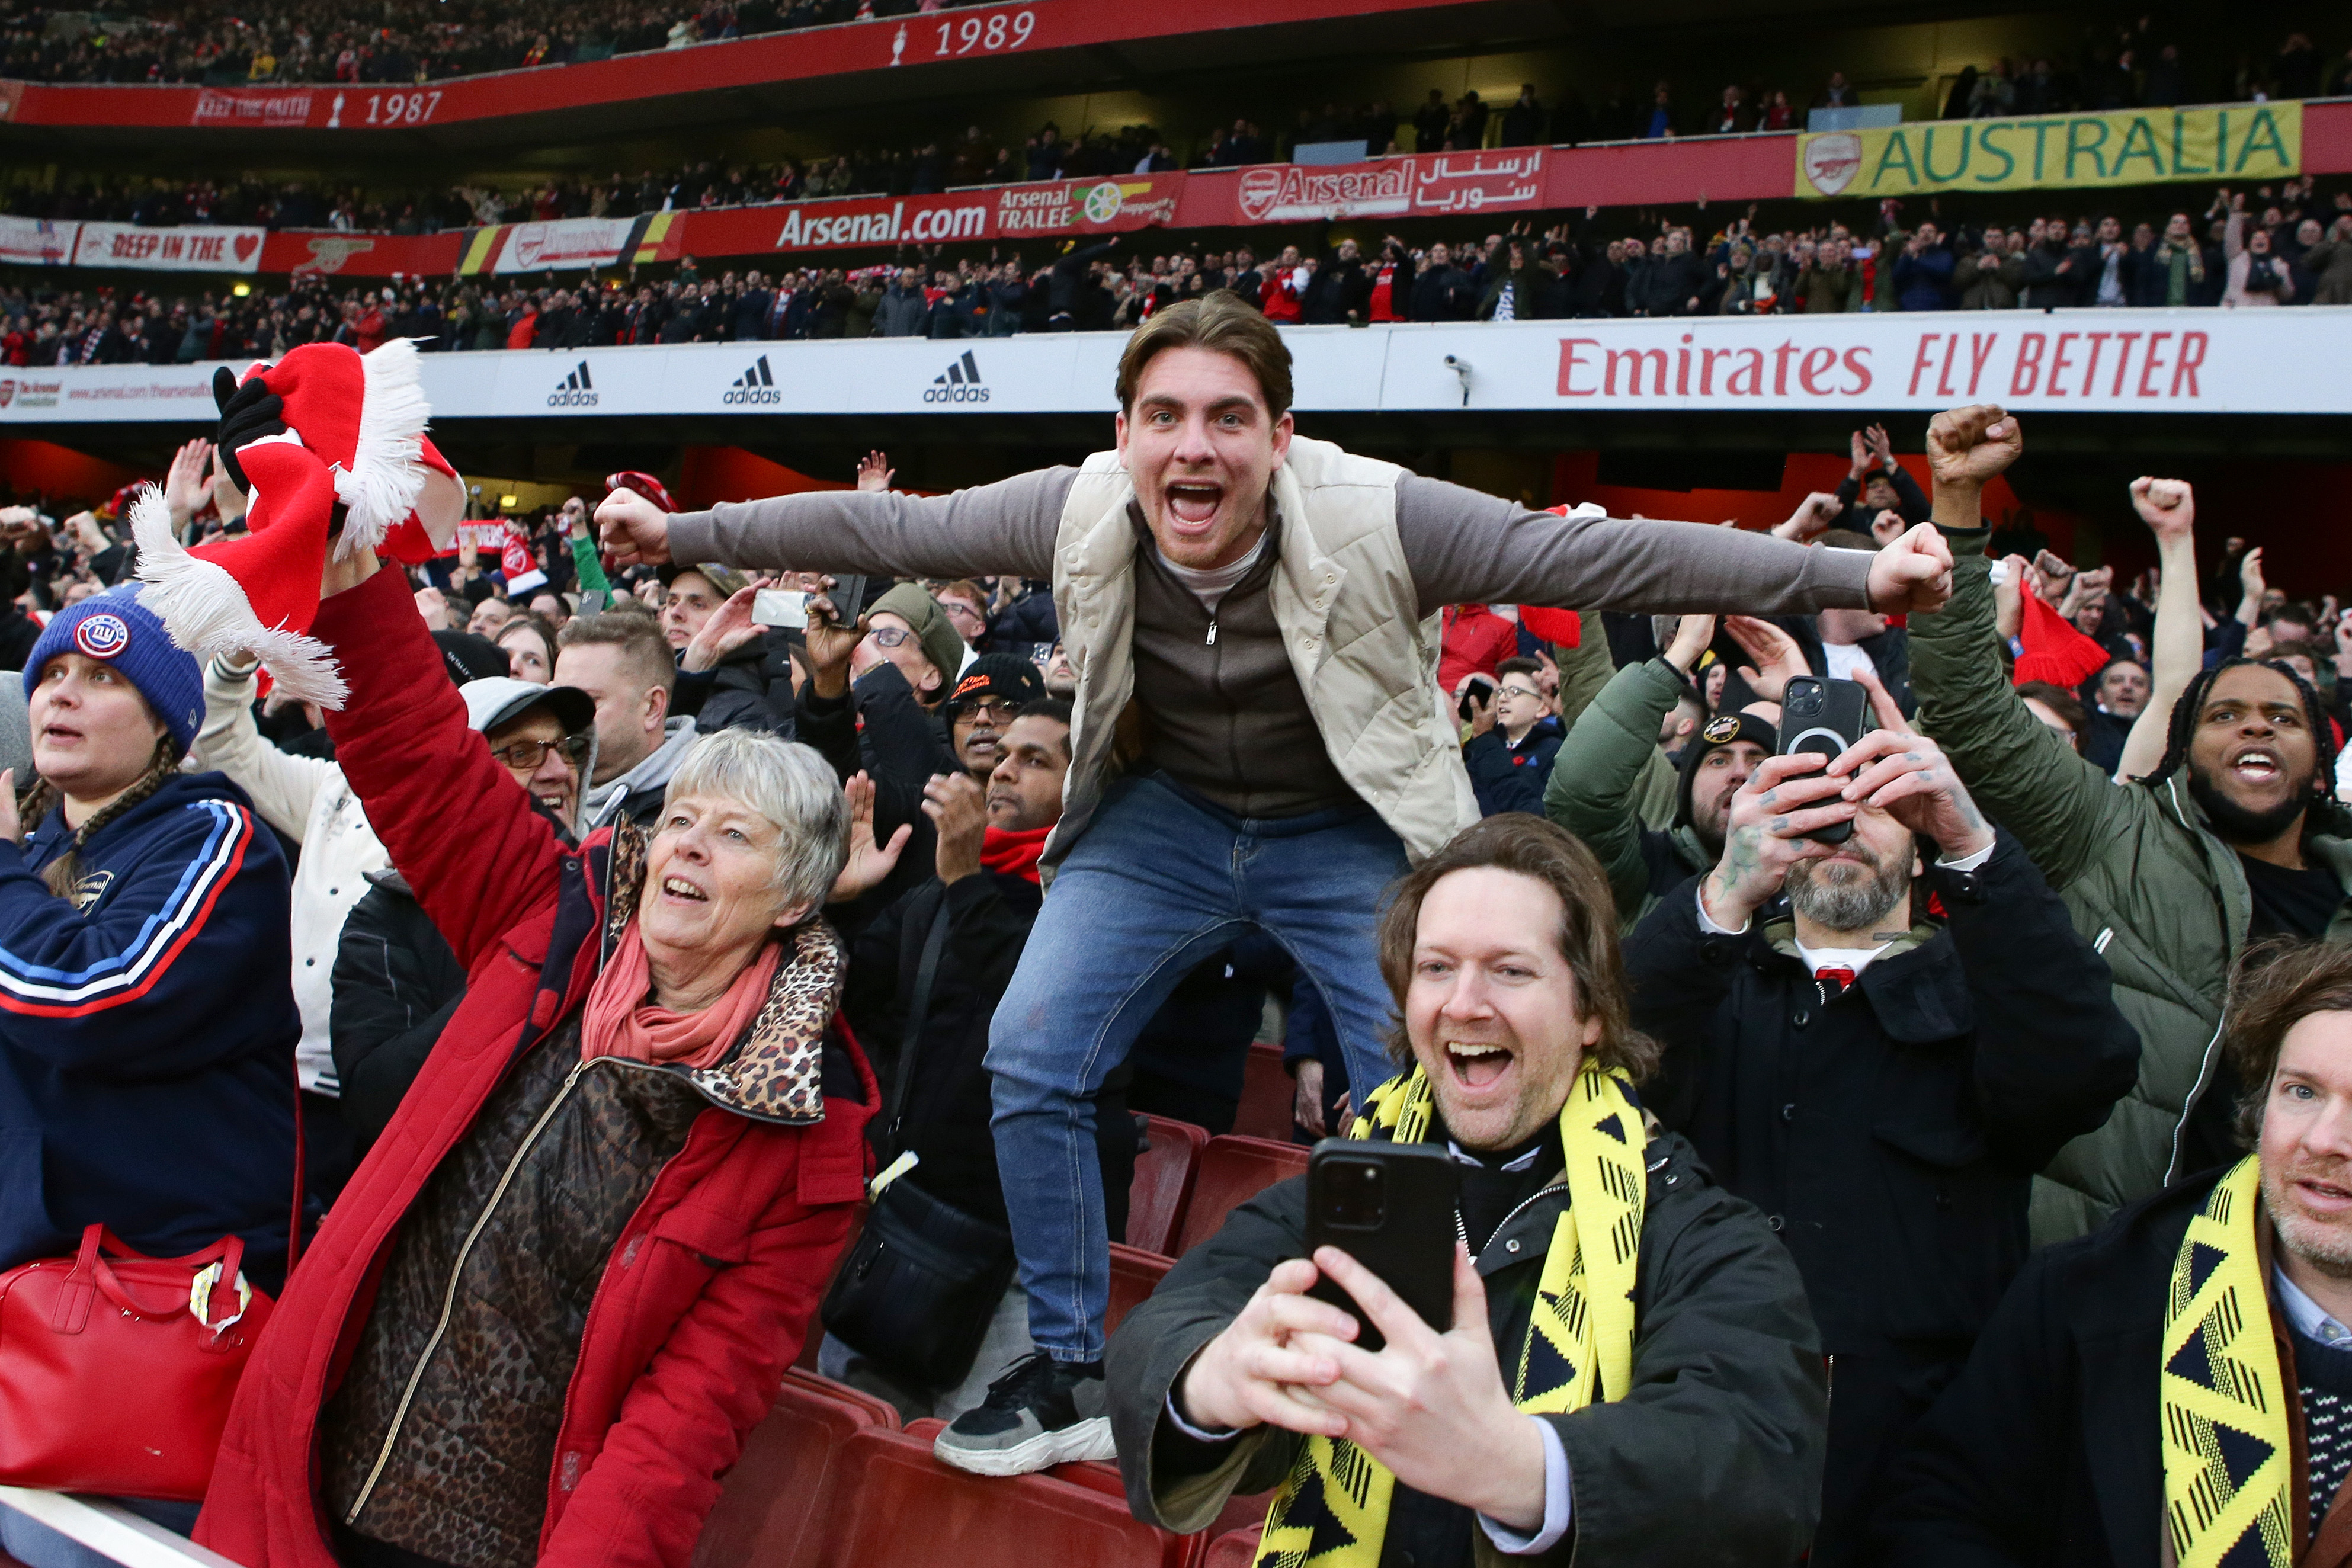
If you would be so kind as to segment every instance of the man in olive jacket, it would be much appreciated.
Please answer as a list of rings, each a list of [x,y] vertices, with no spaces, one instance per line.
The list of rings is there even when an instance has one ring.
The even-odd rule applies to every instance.
[[[1284,1540],[1311,1525],[1307,1555],[1352,1545],[1346,1562],[1459,1568],[1517,1560],[1619,1565],[1789,1564],[1802,1553],[1818,1510],[1827,1406],[1817,1335],[1793,1266],[1756,1209],[1714,1186],[1686,1142],[1650,1123],[1633,1152],[1645,1174],[1631,1273],[1630,1361],[1613,1374],[1605,1328],[1590,1342],[1602,1386],[1588,1402],[1545,1400],[1547,1373],[1589,1354],[1574,1341],[1538,1356],[1529,1324],[1538,1311],[1565,1311],[1573,1323],[1611,1318],[1599,1283],[1589,1314],[1572,1280],[1562,1308],[1538,1291],[1572,1203],[1579,1224],[1603,1228],[1606,1205],[1581,1173],[1571,1114],[1595,1076],[1643,1071],[1656,1048],[1630,1029],[1612,904],[1597,862],[1556,825],[1508,814],[1470,827],[1398,885],[1381,925],[1383,968],[1402,1016],[1412,1076],[1391,1083],[1408,1099],[1424,1082],[1434,1105],[1422,1141],[1446,1146],[1460,1171],[1452,1330],[1441,1334],[1347,1253],[1327,1245],[1308,1259],[1307,1177],[1282,1183],[1238,1208],[1124,1321],[1108,1345],[1109,1404],[1130,1505],[1137,1516],[1181,1532],[1206,1527],[1232,1495],[1294,1480],[1274,1510]],[[1304,1294],[1322,1274],[1343,1290],[1386,1344],[1364,1350],[1349,1312]],[[1328,1482],[1299,1462],[1332,1439]],[[1385,1502],[1366,1473],[1377,1465],[1396,1478]],[[1374,1137],[1394,1125],[1382,1101]],[[1622,1141],[1615,1114],[1599,1131]]]
[[[2166,760],[2151,777],[2118,786],[2033,717],[2000,665],[1979,498],[1983,486],[2022,451],[2020,422],[1999,408],[1982,404],[1937,415],[1927,438],[1935,483],[1935,521],[1951,541],[1957,562],[1954,596],[1941,612],[1911,617],[1912,674],[1921,727],[1936,737],[1986,813],[2014,835],[2113,972],[2116,1003],[2143,1040],[2138,1082],[2103,1127],[2067,1145],[2036,1184],[2032,1220],[2037,1245],[2088,1232],[2116,1208],[2226,1158],[2231,1093],[2218,1060],[2229,974],[2252,935],[2289,934],[2352,940],[2352,917],[2340,894],[2352,885],[2352,817],[2327,798],[2329,740],[2323,716],[2308,713],[2293,680],[2270,665],[2237,664],[2194,682],[2175,711]],[[2289,903],[2311,911],[2298,926]]]

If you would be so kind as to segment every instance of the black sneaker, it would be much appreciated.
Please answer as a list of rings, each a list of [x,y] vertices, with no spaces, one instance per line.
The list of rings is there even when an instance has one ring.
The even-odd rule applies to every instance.
[[[935,1439],[935,1456],[947,1464],[975,1474],[1002,1478],[1034,1472],[1062,1462],[1113,1459],[1115,1453],[1101,1363],[1062,1364],[1040,1350],[1020,1359],[990,1385],[985,1401],[945,1427]]]

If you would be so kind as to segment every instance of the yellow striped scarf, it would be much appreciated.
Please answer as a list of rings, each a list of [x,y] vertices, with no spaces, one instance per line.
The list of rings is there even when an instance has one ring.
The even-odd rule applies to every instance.
[[[1557,1222],[1539,1279],[1528,1335],[1519,1354],[1512,1391],[1517,1408],[1530,1414],[1558,1414],[1623,1396],[1630,1384],[1635,1326],[1633,1295],[1646,1192],[1643,1124],[1620,1076],[1588,1064],[1580,1073],[1559,1119],[1570,1203]],[[1268,1514],[1255,1563],[1261,1568],[1377,1568],[1395,1482],[1394,1475],[1347,1440],[1309,1437]],[[1369,1096],[1358,1136],[1378,1127],[1400,1143],[1423,1141],[1432,1123],[1433,1095],[1425,1076],[1417,1066],[1410,1075],[1391,1080]],[[1580,1215],[1598,1240],[1588,1256],[1580,1236]]]
[[[2290,1568],[2293,1560],[2292,1444],[2285,1393],[2259,1257],[2260,1173],[2257,1157],[2248,1155],[2221,1180],[2184,1235],[2168,1283],[2160,1374],[2165,1505],[2179,1568]]]

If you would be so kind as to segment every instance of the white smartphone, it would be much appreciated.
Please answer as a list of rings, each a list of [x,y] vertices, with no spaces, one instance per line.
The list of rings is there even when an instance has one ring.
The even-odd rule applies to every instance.
[[[757,624],[773,627],[805,628],[807,592],[796,590],[763,589],[755,592],[751,619]]]

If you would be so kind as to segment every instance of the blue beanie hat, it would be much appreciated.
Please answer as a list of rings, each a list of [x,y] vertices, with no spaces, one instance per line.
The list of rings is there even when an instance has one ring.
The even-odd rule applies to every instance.
[[[47,623],[27,660],[22,675],[28,698],[37,687],[44,666],[58,654],[74,651],[111,664],[138,690],[184,756],[198,731],[205,710],[202,674],[195,659],[172,643],[160,619],[137,602],[137,588],[124,586],[90,597],[56,614]]]

